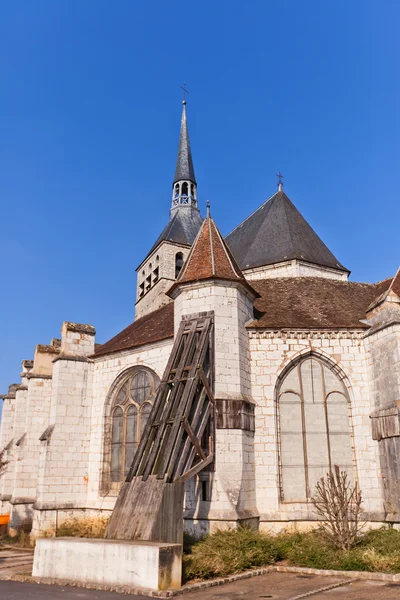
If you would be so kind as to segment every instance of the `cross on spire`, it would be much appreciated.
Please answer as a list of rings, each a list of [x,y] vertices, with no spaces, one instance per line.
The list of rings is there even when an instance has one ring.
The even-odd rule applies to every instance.
[[[186,94],[190,93],[189,92],[186,88],[186,82],[184,82],[183,86],[180,86],[184,93],[183,105],[184,104],[186,104]]]
[[[277,186],[278,184],[278,190],[281,191],[282,191],[283,185],[283,180],[284,176],[282,175],[280,171],[277,171],[279,172],[275,175],[278,177],[278,181]]]

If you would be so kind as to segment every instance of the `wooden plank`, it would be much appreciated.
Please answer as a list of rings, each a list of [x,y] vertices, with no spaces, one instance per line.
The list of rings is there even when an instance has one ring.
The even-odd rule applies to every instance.
[[[203,460],[207,457],[206,456],[202,448],[198,439],[194,434],[187,420],[187,418],[185,418],[184,423],[184,427],[192,443],[201,459]]]
[[[179,378],[182,376],[183,366],[186,362],[187,357],[194,339],[196,328],[196,321],[192,321],[189,333],[187,337],[176,376],[177,381],[173,389],[169,398],[169,405],[167,408],[167,413],[164,418],[168,418],[174,406],[177,390],[180,386]],[[147,460],[147,464],[143,474],[144,478],[148,477],[152,471],[153,467],[165,429],[165,422],[158,429],[156,438],[153,447]]]
[[[203,461],[202,461],[193,467],[188,471],[187,471],[181,476],[174,481],[174,483],[182,483],[184,482],[198,473],[213,462],[214,460],[214,453],[212,453]]]
[[[190,409],[190,403],[188,410],[187,406],[189,397],[193,395],[200,377],[199,368],[203,363],[205,355],[207,351],[207,346],[206,342],[208,338],[209,327],[211,322],[211,318],[206,318],[204,324],[204,328],[202,332],[194,355],[190,374],[194,377],[196,372],[196,378],[192,380],[191,384],[182,397],[178,410],[179,416],[187,416]],[[170,453],[165,455],[163,461],[159,474],[159,476],[167,475],[167,478],[171,477],[175,466],[175,463],[179,449],[183,431],[179,432],[179,423],[175,422],[171,432],[171,444],[167,450]]]

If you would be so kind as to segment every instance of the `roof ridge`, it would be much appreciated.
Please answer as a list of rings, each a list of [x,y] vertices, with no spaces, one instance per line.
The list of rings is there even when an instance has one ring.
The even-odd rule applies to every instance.
[[[212,274],[215,275],[215,264],[214,249],[213,244],[211,226],[212,228],[212,219],[208,217],[207,220],[209,221],[209,225],[208,229],[210,245],[211,260]]]
[[[225,237],[227,237],[237,229],[240,227],[249,219],[259,211],[275,196],[280,192],[278,191],[271,196],[266,200],[256,209],[247,217],[229,232]]]
[[[290,241],[291,248],[290,249],[293,254],[294,250],[294,247],[293,234],[290,221],[287,212],[286,208],[286,203],[284,203],[283,206],[283,210],[287,224],[288,229],[289,233]],[[291,202],[289,198],[283,193],[284,198],[285,197]],[[293,203],[291,203],[294,209],[297,210]]]
[[[223,239],[221,234],[219,230],[215,225],[215,222],[213,221],[215,229],[215,230],[224,249],[230,265],[232,269],[239,279],[245,279],[243,273],[231,254],[228,246],[224,239]]]

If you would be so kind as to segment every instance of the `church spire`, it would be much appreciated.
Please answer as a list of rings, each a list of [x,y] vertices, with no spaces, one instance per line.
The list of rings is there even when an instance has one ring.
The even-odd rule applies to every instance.
[[[197,208],[197,185],[195,177],[188,130],[186,111],[186,98],[183,102],[179,144],[175,173],[173,184],[172,209],[181,205],[190,206]]]

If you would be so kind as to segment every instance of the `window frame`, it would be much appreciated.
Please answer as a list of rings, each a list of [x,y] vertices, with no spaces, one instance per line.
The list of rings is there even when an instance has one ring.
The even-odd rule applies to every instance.
[[[307,431],[305,427],[305,403],[304,394],[302,388],[302,377],[301,368],[302,364],[308,360],[314,360],[320,365],[323,374],[323,367],[329,369],[343,385],[343,391],[336,390],[327,392],[324,384],[324,413],[326,422],[327,440],[327,448],[329,464],[331,469],[331,445],[329,431],[328,402],[329,396],[334,393],[339,393],[345,398],[347,405],[348,427],[350,439],[352,467],[352,474],[354,482],[358,482],[354,438],[354,432],[349,387],[346,377],[338,366],[324,357],[311,352],[310,353],[301,355],[290,362],[278,377],[278,379],[275,390],[275,411],[278,461],[278,479],[279,501],[283,504],[308,504],[312,503],[311,497],[312,495],[309,484],[307,445]],[[302,423],[301,426],[302,430],[304,467],[305,489],[306,497],[295,499],[285,499],[283,481],[282,446],[280,403],[280,398],[286,393],[292,393],[300,398],[300,407]],[[286,378],[294,369],[298,369],[298,374],[301,391],[289,390],[281,391]]]
[[[125,478],[126,443],[127,437],[127,422],[128,412],[130,407],[135,407],[137,412],[136,417],[136,443],[138,446],[142,433],[142,422],[143,412],[146,411],[148,417],[152,408],[160,381],[160,379],[155,371],[147,367],[141,366],[130,367],[116,378],[111,386],[105,403],[104,420],[104,434],[102,451],[102,474],[100,484],[100,495],[117,495]],[[122,409],[122,433],[120,465],[121,475],[121,479],[118,481],[112,479],[111,462],[111,456],[113,444],[112,434],[113,430],[113,418],[114,414],[117,409]],[[134,378],[144,371],[149,379],[150,388],[149,392],[145,398],[140,404],[134,400],[131,388]],[[125,396],[121,401],[120,394],[123,389],[125,392]],[[150,406],[150,412],[146,407]]]

